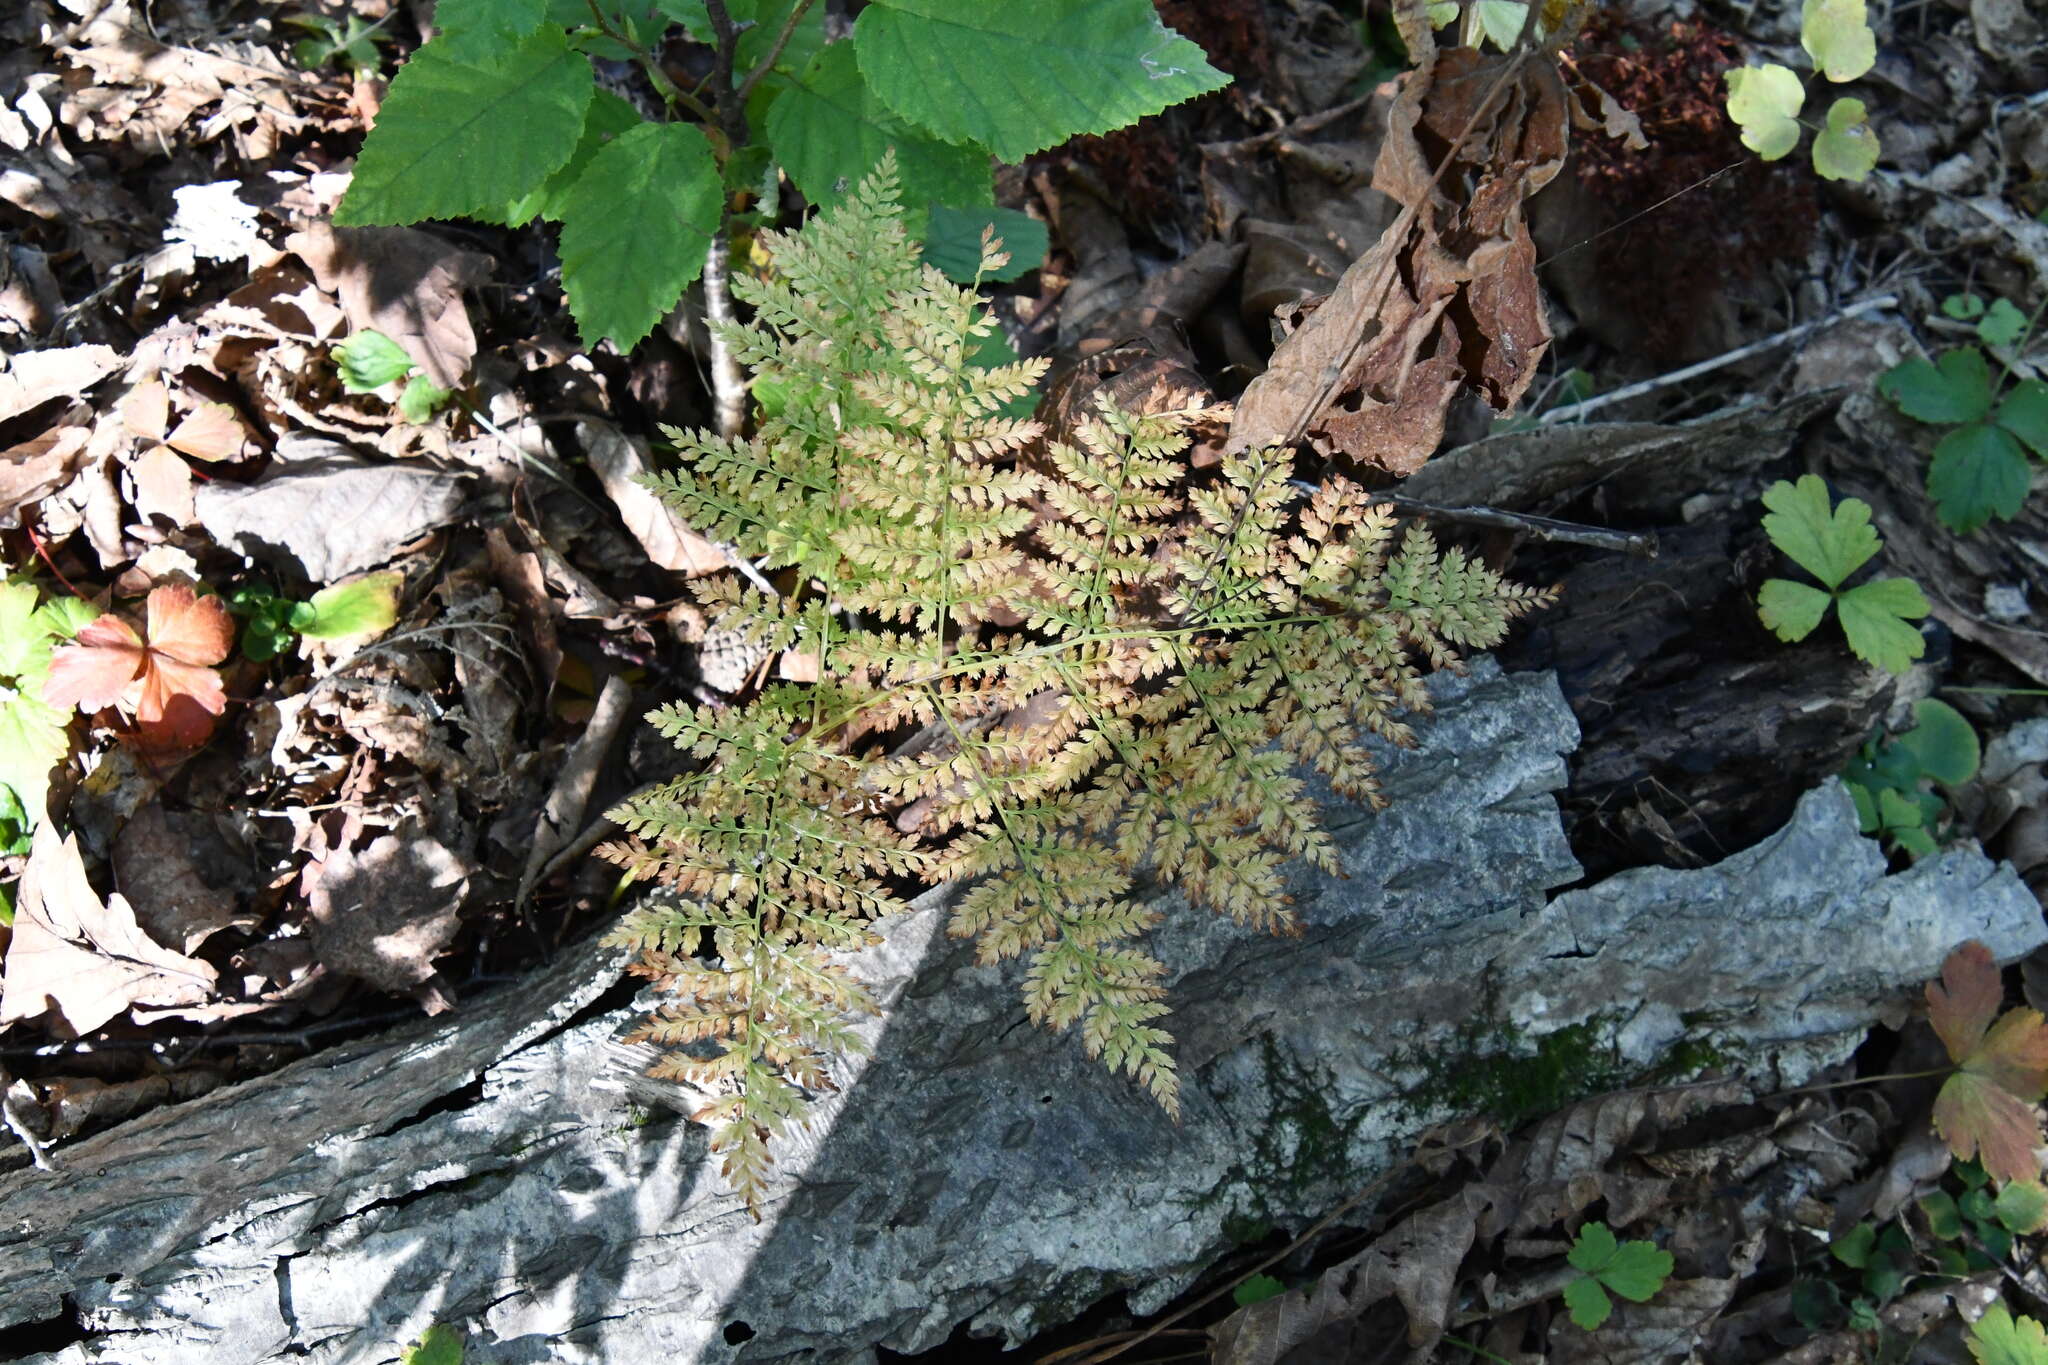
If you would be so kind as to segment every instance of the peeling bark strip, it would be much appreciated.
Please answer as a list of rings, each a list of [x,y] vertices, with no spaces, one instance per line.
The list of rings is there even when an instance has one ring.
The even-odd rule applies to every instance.
[[[1810,793],[1789,825],[1754,848],[1700,871],[1643,868],[1546,901],[1546,889],[1578,877],[1554,807],[1577,730],[1549,674],[1504,675],[1483,659],[1466,679],[1437,675],[1419,749],[1384,754],[1394,807],[1338,826],[1350,879],[1296,869],[1305,936],[1280,943],[1216,917],[1171,915],[1158,946],[1188,974],[1176,986],[1189,1086],[1180,1127],[1021,1020],[1012,973],[974,966],[972,948],[944,939],[942,903],[884,923],[885,945],[860,963],[888,1010],[865,1070],[825,1103],[832,1121],[813,1149],[778,1167],[767,1225],[755,1226],[711,1178],[702,1129],[627,1101],[674,1096],[641,1086],[608,1044],[639,1012],[617,991],[618,955],[585,947],[513,988],[57,1149],[58,1173],[16,1167],[0,1179],[0,1326],[60,1317],[68,1296],[86,1339],[22,1365],[332,1365],[386,1362],[435,1320],[463,1327],[469,1364],[771,1360],[809,1349],[818,1365],[938,1345],[958,1322],[1018,1341],[1123,1288],[1136,1312],[1155,1310],[1233,1246],[1223,1227],[1242,1216],[1295,1225],[1334,1205],[1405,1154],[1418,1132],[1447,1116],[1405,1098],[1463,1060],[1458,1031],[1491,1008],[1535,1035],[1595,1019],[1625,1064],[1646,1065],[1687,1034],[1682,1017],[1710,1011],[1716,1043],[1765,1087],[1796,1082],[1851,1051],[1894,996],[1933,975],[1950,945],[1974,936],[2008,959],[2044,938],[2038,905],[2014,875],[1960,849],[1891,877],[1839,787]],[[1304,1158],[1299,1125],[1312,1120],[1333,1136]]]
[[[1406,475],[1421,467],[1440,443],[1448,407],[1462,389],[1471,388],[1498,412],[1510,410],[1532,379],[1550,339],[1534,271],[1536,252],[1525,221],[1523,202],[1562,169],[1568,144],[1568,98],[1550,63],[1458,49],[1403,77],[1371,183],[1405,207],[1375,245],[1348,268],[1328,297],[1295,305],[1279,314],[1288,335],[1240,400],[1228,448],[1238,450],[1306,438],[1315,450]]]

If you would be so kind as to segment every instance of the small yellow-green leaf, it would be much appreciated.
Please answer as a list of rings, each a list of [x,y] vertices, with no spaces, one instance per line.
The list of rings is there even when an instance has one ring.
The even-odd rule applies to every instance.
[[[301,634],[311,638],[332,639],[374,635],[389,629],[396,619],[396,598],[403,581],[403,573],[394,570],[371,574],[353,581],[328,587],[315,594],[306,605],[311,608],[311,617],[303,624],[295,623]]]
[[[1856,79],[1869,71],[1874,64],[1876,52],[1875,37],[1867,22],[1865,0],[1805,0],[1802,13],[1802,44],[1828,79],[1838,83]]]
[[[1761,584],[1758,602],[1760,620],[1784,642],[1801,641],[1820,624],[1832,599],[1830,594],[1813,586],[1782,579],[1771,579]]]
[[[2035,1234],[2048,1224],[2048,1188],[2038,1181],[2029,1179],[2008,1183],[1999,1192],[1993,1206],[1999,1222],[2009,1231],[2024,1235]]]
[[[1726,74],[1729,90],[1727,105],[1729,116],[1740,126],[1742,143],[1767,160],[1781,159],[1796,146],[1801,131],[1796,117],[1803,103],[1804,89],[1797,75],[1787,67],[1775,63],[1729,70]]]
[[[1812,154],[1816,173],[1826,179],[1860,181],[1867,177],[1882,153],[1878,137],[1867,121],[1865,105],[1860,100],[1845,97],[1836,100],[1830,108],[1825,129],[1816,136]]]
[[[1979,1365],[2048,1365],[2048,1334],[2039,1322],[2027,1317],[2015,1319],[2003,1303],[1993,1302],[1973,1326],[1966,1345]]]
[[[1869,581],[1838,596],[1836,605],[1851,650],[1862,659],[1895,674],[1905,672],[1925,652],[1925,642],[1918,629],[1909,622],[1927,616],[1930,608],[1918,585],[1907,579],[1895,577]]]

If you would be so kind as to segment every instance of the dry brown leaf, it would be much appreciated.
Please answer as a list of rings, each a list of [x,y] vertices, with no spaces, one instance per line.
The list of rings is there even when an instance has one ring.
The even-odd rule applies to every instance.
[[[188,525],[194,520],[193,473],[179,455],[168,446],[156,444],[130,462],[129,471],[135,483],[134,504],[138,515],[145,519],[155,516],[162,516],[179,528]]]
[[[254,925],[258,917],[240,912],[233,892],[214,888],[202,875],[193,855],[208,842],[204,816],[167,814],[161,803],[152,802],[127,821],[111,852],[116,881],[150,936],[161,942],[178,944],[188,954],[214,933],[230,927]]]
[[[213,994],[217,977],[213,966],[166,949],[143,933],[129,904],[117,894],[102,902],[88,882],[74,835],[60,837],[47,822],[36,829],[28,863],[19,886],[19,900],[0,990],[0,1026],[53,1012],[68,1036],[87,1034],[134,1005],[184,1006],[203,1003]]]
[[[636,480],[651,468],[639,445],[610,424],[594,419],[581,419],[574,429],[586,456],[628,530],[657,566],[694,577],[727,568],[728,560],[718,546],[689,529],[665,503]]]
[[[286,246],[309,264],[320,287],[337,294],[354,330],[377,329],[401,347],[421,366],[430,382],[448,390],[462,387],[477,349],[462,291],[489,278],[492,263],[487,256],[461,250],[437,236],[409,227],[334,228],[322,223],[287,238]]]
[[[451,850],[429,837],[384,835],[359,852],[338,848],[303,873],[316,955],[327,966],[397,994],[415,993],[436,980],[433,959],[448,947],[459,927],[458,910],[467,889],[469,869]]]
[[[248,454],[250,445],[248,433],[232,406],[224,402],[202,404],[163,439],[166,445],[183,454],[211,462],[242,459]]]
[[[69,483],[77,470],[87,460],[91,429],[82,425],[61,425],[0,453],[0,527],[18,527],[22,510]]]
[[[0,353],[0,421],[11,420],[52,399],[77,396],[122,365],[124,360],[110,347],[102,345],[85,345],[24,352],[10,356]]]
[[[1524,219],[1523,201],[1561,169],[1567,146],[1566,94],[1552,66],[1458,49],[1403,78],[1374,173],[1373,187],[1402,203],[1405,209],[1371,249],[1349,266],[1328,298],[1292,309],[1293,330],[1240,400],[1228,447],[1235,451],[1306,437],[1321,454],[1338,454],[1403,476],[1420,467],[1436,449],[1452,398],[1469,387],[1497,411],[1509,410],[1531,381],[1550,338],[1534,274],[1535,250]],[[1471,132],[1439,180],[1429,147],[1450,146],[1470,125]]]

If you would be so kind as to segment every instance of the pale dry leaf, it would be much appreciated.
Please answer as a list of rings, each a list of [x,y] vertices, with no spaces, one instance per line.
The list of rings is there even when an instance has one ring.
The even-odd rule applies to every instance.
[[[249,453],[250,444],[247,430],[231,405],[224,402],[202,404],[164,438],[164,443],[180,453],[211,462],[242,459]]]
[[[65,1031],[76,1037],[96,1029],[134,1005],[184,1006],[204,1003],[215,990],[217,975],[213,966],[162,947],[143,932],[127,902],[117,894],[102,901],[87,879],[75,836],[59,836],[48,822],[37,829],[20,885],[16,917],[0,989],[0,1026],[54,1012]]]
[[[54,398],[77,397],[123,364],[123,358],[110,347],[99,344],[0,355],[0,422],[13,419]]]
[[[657,566],[693,577],[725,569],[729,561],[714,543],[696,534],[657,496],[637,481],[651,469],[648,461],[638,445],[608,422],[583,418],[576,423],[575,432],[591,466],[617,508],[626,527]]]
[[[430,837],[383,835],[358,852],[338,848],[307,868],[303,876],[316,955],[327,967],[359,978],[390,992],[402,994],[417,991],[435,979],[434,958],[448,947],[459,927],[458,911],[466,890],[470,868],[450,850]]]
[[[129,471],[135,483],[134,506],[141,518],[162,517],[178,528],[191,524],[194,517],[193,474],[183,459],[168,446],[154,445],[130,462]]]
[[[91,429],[82,425],[62,424],[0,453],[0,527],[11,529],[20,525],[21,512],[67,484],[88,457]]]
[[[475,355],[476,343],[462,291],[487,279],[493,265],[487,256],[462,250],[430,233],[407,227],[334,228],[322,222],[287,239],[286,246],[310,266],[320,287],[337,294],[354,330],[374,329],[398,344],[421,366],[429,380],[445,390],[461,388]]]

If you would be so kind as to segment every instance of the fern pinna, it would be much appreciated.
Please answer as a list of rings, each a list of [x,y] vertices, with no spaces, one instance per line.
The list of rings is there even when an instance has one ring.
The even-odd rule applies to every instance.
[[[751,441],[670,430],[686,462],[653,485],[689,521],[793,586],[778,597],[727,577],[697,587],[720,624],[797,663],[733,706],[663,706],[651,720],[701,766],[612,813],[629,835],[603,853],[672,893],[630,914],[611,937],[676,996],[636,1036],[669,1048],[653,1074],[692,1082],[715,1097],[696,1117],[710,1125],[726,1178],[753,1204],[762,1195],[774,1140],[803,1121],[808,1095],[831,1089],[834,1058],[860,1046],[850,1022],[875,1006],[843,963],[921,884],[963,882],[949,925],[989,962],[1024,955],[1029,1016],[1056,1029],[1078,1024],[1085,1047],[1178,1112],[1159,961],[1140,944],[1155,915],[1132,890],[1141,872],[1247,924],[1284,933],[1294,927],[1280,872],[1287,857],[1337,864],[1296,765],[1311,764],[1345,795],[1380,804],[1364,735],[1411,743],[1400,713],[1427,708],[1422,666],[1456,667],[1461,652],[1497,643],[1511,619],[1548,600],[1410,528],[1341,477],[1302,497],[1284,451],[1247,451],[1198,476],[1183,457],[1203,407],[1133,416],[1108,405],[1061,441],[1001,410],[1037,382],[1043,361],[978,367],[975,344],[993,330],[974,294],[919,263],[888,160],[841,204],[794,233],[769,236],[773,277],[734,282],[754,321],[724,329],[767,403]]]

